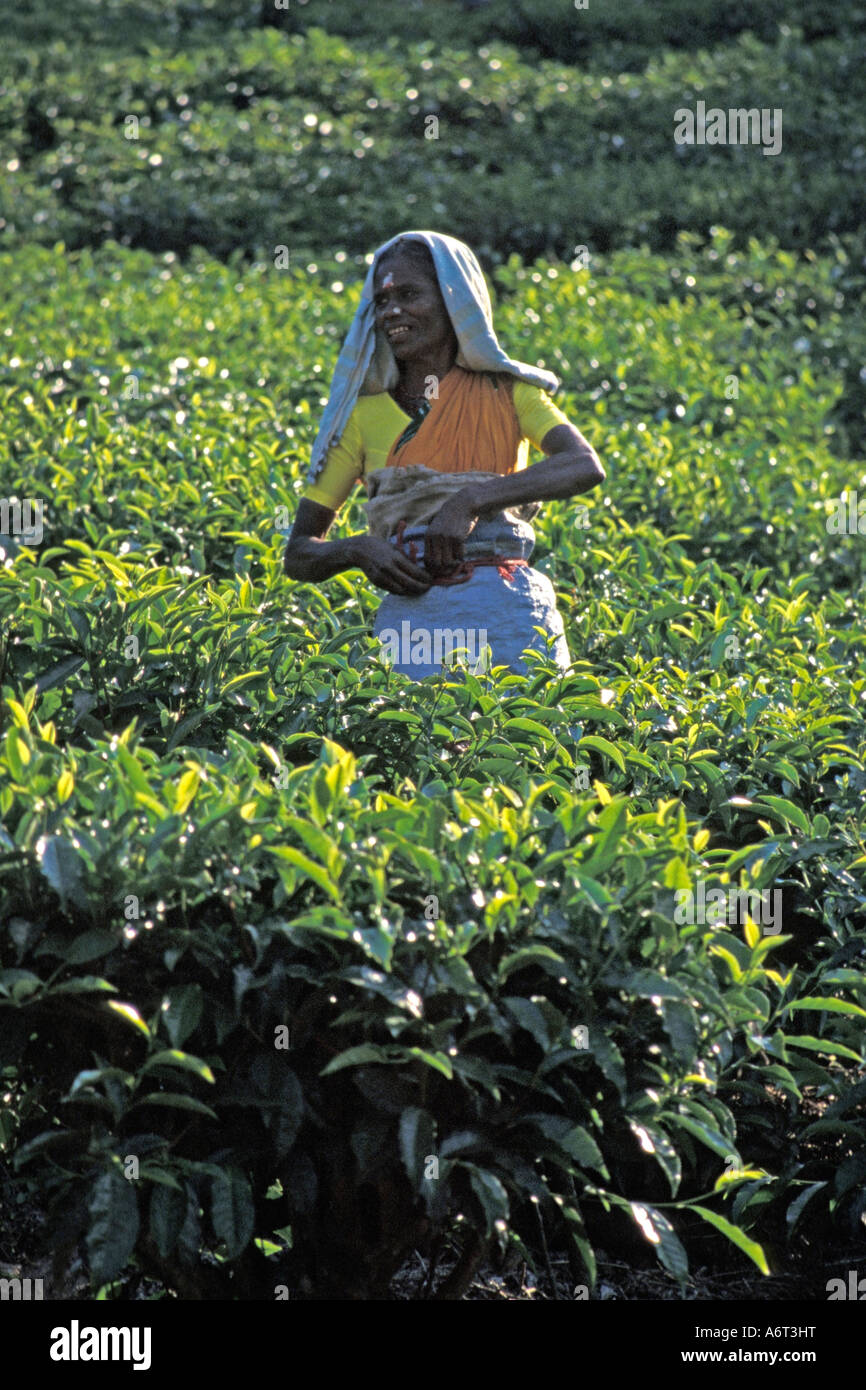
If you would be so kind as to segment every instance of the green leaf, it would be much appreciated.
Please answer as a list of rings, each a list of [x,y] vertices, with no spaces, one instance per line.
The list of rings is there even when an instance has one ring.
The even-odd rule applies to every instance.
[[[800,788],[800,781],[799,776],[793,764],[783,758],[776,757],[774,760],[774,771],[781,774],[796,787]]]
[[[304,1093],[296,1075],[289,1067],[284,1053],[272,1050],[255,1058],[249,1071],[250,1100],[258,1109],[266,1112],[266,1123],[271,1132],[276,1153],[281,1160],[286,1157],[294,1145],[302,1123],[305,1108]]]
[[[124,1178],[115,1167],[100,1174],[91,1188],[88,1200],[89,1226],[85,1239],[92,1282],[102,1284],[117,1278],[126,1267],[134,1252],[139,1230],[139,1214],[135,1184]]]
[[[331,879],[326,870],[295,848],[288,846],[268,846],[269,852],[273,853],[281,860],[296,867],[308,878],[316,884],[336,902],[341,902],[341,895],[338,888]]]
[[[46,994],[55,995],[104,992],[102,993],[116,993],[116,987],[102,977],[85,976],[74,978],[53,986],[46,990]]]
[[[135,1008],[130,1004],[114,1000],[105,1001],[104,1007],[113,1013],[149,1038],[150,1034],[148,1027]]]
[[[628,812],[625,800],[617,800],[606,807],[599,818],[601,833],[593,842],[591,857],[580,865],[581,871],[591,877],[597,877],[608,869],[616,857],[618,845],[628,827]]]
[[[509,1216],[509,1205],[507,1192],[500,1179],[488,1170],[479,1168],[475,1165],[465,1164],[470,1174],[470,1185],[482,1208],[485,1222],[485,1236],[490,1237],[497,1221],[507,1221]]]
[[[636,969],[624,972],[616,972],[605,976],[605,983],[614,988],[619,988],[630,994],[640,998],[657,998],[683,1001],[685,997],[682,987],[674,981],[656,971]]]
[[[430,1182],[424,1183],[425,1158],[436,1155],[436,1127],[433,1118],[425,1111],[417,1107],[408,1107],[401,1116],[399,1126],[399,1142],[401,1156],[405,1170],[415,1192],[430,1186]]]
[[[193,1097],[183,1093],[161,1092],[152,1092],[136,1098],[130,1109],[143,1105],[156,1105],[190,1111],[207,1116],[215,1120],[220,1118],[210,1107]]]
[[[36,849],[40,870],[60,899],[62,910],[66,911],[70,903],[84,911],[87,906],[87,898],[82,885],[83,866],[81,858],[69,840],[58,835],[40,839]]]
[[[389,1063],[392,1059],[385,1048],[371,1044],[361,1044],[340,1053],[331,1060],[320,1073],[321,1076],[330,1075],[346,1067],[366,1065],[374,1063]]]
[[[765,794],[755,799],[755,805],[759,807],[768,806],[776,817],[786,824],[793,824],[806,835],[810,835],[810,828],[808,819],[803,811],[793,803],[785,798]]]
[[[662,1004],[662,1017],[665,1029],[670,1039],[675,1055],[683,1062],[690,1063],[695,1058],[698,1046],[698,1029],[694,1011],[686,1001],[665,999]]]
[[[749,1257],[763,1274],[769,1275],[770,1271],[765,1255],[761,1246],[752,1240],[740,1229],[733,1225],[722,1216],[703,1207],[695,1205],[689,1208],[718,1230]]]
[[[171,988],[166,991],[162,1007],[162,1021],[173,1047],[179,1049],[198,1026],[203,1012],[203,994],[200,984],[195,983]]]
[[[170,753],[177,747],[183,744],[185,737],[206,720],[211,718],[220,707],[219,701],[208,705],[203,709],[192,712],[180,720],[166,746],[166,752]]]
[[[564,1115],[537,1113],[532,1113],[523,1117],[520,1123],[530,1123],[548,1139],[580,1164],[597,1170],[607,1177],[607,1172],[602,1154],[595,1141],[583,1127],[573,1125],[569,1117]]]
[[[675,1197],[681,1180],[682,1170],[680,1156],[665,1131],[643,1119],[629,1118],[629,1126],[644,1152],[654,1156],[662,1169],[669,1183],[672,1197]]]
[[[565,963],[561,956],[548,947],[539,944],[523,948],[504,957],[500,963],[498,974],[501,981],[505,980],[518,969],[522,969],[531,964],[539,964],[549,970],[553,965],[559,973],[563,973]]]
[[[675,1123],[697,1138],[714,1152],[726,1159],[731,1152],[732,1141],[726,1138],[717,1131],[690,1116],[677,1113],[673,1118]]]
[[[812,1051],[832,1056],[845,1056],[861,1064],[863,1060],[860,1054],[838,1042],[816,1038],[809,1035],[793,1035],[783,1034],[785,1046],[797,1046]]]
[[[665,868],[663,878],[664,886],[671,889],[682,889],[688,891],[692,890],[692,880],[686,865],[678,855],[669,860]]]
[[[36,682],[36,686],[39,693],[44,693],[56,687],[65,683],[69,676],[74,675],[86,660],[82,655],[74,655],[66,658],[43,674]]]
[[[627,1081],[624,1058],[616,1043],[603,1031],[595,1030],[593,1034],[591,1056],[605,1077],[615,1088],[621,1103],[625,1101],[627,1089]]]
[[[797,1224],[807,1204],[817,1192],[827,1187],[827,1181],[819,1181],[813,1183],[797,1196],[787,1209],[786,1220],[790,1236],[794,1233]]]
[[[199,1058],[181,1051],[175,1049],[161,1051],[148,1058],[141,1070],[142,1075],[155,1067],[167,1067],[176,1068],[194,1073],[209,1083],[214,1083],[215,1079],[211,1068]]]
[[[623,715],[618,711],[599,704],[595,704],[584,702],[568,703],[568,716],[574,720],[588,719],[613,724],[618,727],[627,727],[627,722]]]
[[[850,1189],[863,1187],[866,1182],[866,1153],[861,1150],[845,1158],[836,1170],[834,1177],[834,1188],[838,1197],[843,1197]]]
[[[0,994],[12,1000],[15,1004],[19,1004],[42,989],[42,981],[38,975],[31,971],[14,968],[10,968],[0,972]]]
[[[433,1053],[417,1047],[408,1048],[408,1055],[412,1056],[443,1075],[450,1081],[453,1077],[453,1069],[450,1058],[440,1051]]]
[[[178,1191],[183,1191],[183,1187],[174,1174],[163,1168],[151,1164],[143,1163],[140,1168],[140,1176],[159,1186],[163,1186]]]
[[[16,1148],[13,1161],[16,1172],[33,1159],[42,1156],[43,1152],[59,1145],[73,1147],[73,1140],[80,1150],[82,1143],[86,1147],[89,1131],[83,1130],[55,1129],[44,1132]]]
[[[64,959],[67,964],[74,965],[82,964],[108,954],[119,945],[118,938],[110,933],[103,931],[94,930],[83,933],[74,939],[64,953]]]
[[[250,684],[261,677],[268,675],[268,669],[264,668],[243,673],[229,680],[222,688],[220,693],[223,697],[228,694],[245,686]]]
[[[5,743],[6,758],[13,777],[18,782],[22,782],[24,778],[24,765],[19,747],[26,748],[13,728],[8,732]]]
[[[199,1198],[192,1184],[186,1183],[187,1202],[186,1211],[177,1241],[177,1254],[182,1264],[193,1267],[199,1263],[202,1246],[202,1234],[199,1213]]]
[[[866,1010],[856,1004],[831,997],[813,997],[809,996],[790,1003],[785,1006],[782,1012],[800,1009],[811,1009],[836,1013],[854,1015],[866,1018]]]
[[[587,746],[597,750],[613,761],[622,772],[626,770],[624,757],[620,750],[608,740],[600,736],[592,735],[586,735],[579,740],[578,747],[582,748]]]
[[[483,1146],[484,1142],[483,1136],[477,1130],[461,1130],[450,1133],[439,1145],[439,1153],[442,1158],[449,1157],[455,1154]]]
[[[522,739],[516,741],[522,744],[536,740],[546,745],[554,744],[555,740],[550,731],[542,724],[535,720],[520,717],[506,720],[502,727],[504,732],[517,731],[531,736],[531,740]]]
[[[117,1080],[123,1083],[131,1083],[132,1079],[131,1074],[117,1067],[103,1067],[99,1068],[82,1070],[76,1075],[68,1091],[68,1097],[72,1098],[83,1087],[89,1087],[101,1080]]]
[[[590,1284],[594,1286],[597,1276],[597,1268],[594,1250],[587,1236],[582,1216],[579,1211],[565,1203],[560,1206],[560,1212],[570,1225],[572,1238],[579,1253],[588,1277]]]
[[[768,1176],[763,1170],[751,1168],[740,1168],[726,1171],[719,1175],[714,1185],[714,1191],[722,1191],[740,1184],[747,1180],[764,1179]]]
[[[119,763],[135,791],[151,796],[152,790],[145,777],[141,764],[122,742],[116,748],[116,755]]]
[[[173,810],[175,814],[184,815],[187,811],[198,790],[201,778],[197,768],[190,768],[183,774],[177,787]]]
[[[537,1004],[519,996],[503,997],[502,1004],[518,1025],[532,1036],[544,1053],[550,1049],[550,1038],[545,1016]]]
[[[688,1258],[685,1250],[668,1219],[658,1210],[645,1204],[632,1202],[628,1204],[633,1218],[644,1236],[654,1248],[660,1262],[683,1288],[687,1282],[689,1271]]]
[[[594,1168],[607,1177],[607,1171],[601,1151],[593,1138],[582,1126],[574,1126],[559,1140],[560,1146],[574,1158],[582,1166]]]
[[[788,1094],[793,1095],[797,1100],[802,1100],[802,1093],[792,1073],[785,1067],[780,1064],[762,1064],[758,1070],[762,1081],[767,1080],[775,1081],[781,1090]],[[830,1107],[826,1113],[830,1114]]]
[[[223,1177],[212,1181],[212,1223],[216,1237],[225,1243],[227,1256],[230,1260],[237,1259],[252,1239],[255,1218],[251,1190],[247,1179],[239,1170],[231,1168],[227,1170]]]
[[[162,1185],[154,1187],[151,1195],[150,1208],[150,1233],[162,1258],[167,1260],[176,1246],[186,1215],[188,1200],[185,1188],[176,1189]]]

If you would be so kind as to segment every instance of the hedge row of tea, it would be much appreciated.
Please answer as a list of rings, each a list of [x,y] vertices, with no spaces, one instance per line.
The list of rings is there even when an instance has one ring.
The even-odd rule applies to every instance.
[[[864,1025],[864,539],[850,497],[863,483],[839,367],[863,361],[860,266],[845,255],[802,258],[756,243],[740,252],[722,230],[705,249],[683,238],[673,259],[625,250],[582,266],[511,259],[496,274],[498,332],[515,355],[543,360],[564,378],[563,405],[600,451],[609,481],[585,500],[544,506],[535,556],[556,587],[576,665],[565,678],[539,658],[526,678],[498,672],[411,684],[382,665],[368,629],[379,595],[357,570],[315,588],[284,579],[280,559],[337,345],[359,297],[358,269],[347,256],[284,269],[105,247],[75,255],[34,245],[0,257],[5,296],[1,491],[10,496],[0,582],[0,1055],[6,1202],[43,1207],[58,1283],[82,1251],[94,1285],[116,1293],[136,1270],[187,1297],[381,1297],[413,1249],[441,1259],[436,1297],[459,1297],[481,1260],[525,1258],[544,1276],[544,1250],[569,1251],[575,1283],[593,1287],[598,1248],[661,1264],[684,1292],[693,1266],[786,1268],[844,1254],[866,1212]],[[355,497],[336,530],[364,526]]]
[[[621,70],[642,66],[650,54],[660,48],[697,49],[732,42],[747,30],[766,43],[774,43],[781,30],[800,29],[808,43],[834,36],[855,41],[866,27],[866,11],[861,0],[764,0],[759,9],[746,0],[657,0],[651,7],[642,0],[618,0],[616,6],[591,5],[581,0],[492,0],[471,10],[460,0],[382,0],[374,7],[360,7],[348,0],[296,0],[280,6],[276,0],[146,0],[79,0],[72,23],[59,24],[56,10],[43,0],[34,0],[26,9],[9,15],[5,27],[9,37],[32,46],[45,46],[61,36],[65,42],[114,50],[152,50],[156,45],[197,46],[232,32],[246,32],[265,26],[300,34],[313,26],[350,38],[367,48],[381,48],[396,36],[446,47],[479,46],[494,37],[536,56]]]
[[[599,251],[635,243],[670,250],[679,231],[729,226],[741,241],[772,231],[787,246],[812,249],[859,227],[866,156],[866,116],[856,53],[865,24],[862,5],[767,5],[756,20],[749,5],[707,4],[703,24],[681,0],[662,7],[634,4],[578,10],[561,0],[532,0],[466,15],[444,0],[407,13],[405,4],[294,6],[278,15],[285,28],[261,25],[257,8],[226,22],[224,8],[178,4],[158,20],[142,5],[87,7],[58,35],[55,8],[19,19],[9,35],[0,117],[8,177],[0,190],[0,227],[7,245],[40,241],[82,248],[110,239],[157,251],[203,246],[221,258],[234,250],[318,254],[338,240],[351,253],[380,244],[384,228],[454,226],[487,260],[555,254],[570,261],[580,245]],[[728,126],[728,111],[763,112],[747,138]],[[695,114],[694,143],[677,143],[681,110]],[[697,120],[700,103],[725,115],[706,131]],[[140,49],[119,47],[122,21]],[[668,36],[692,47],[658,47]]]

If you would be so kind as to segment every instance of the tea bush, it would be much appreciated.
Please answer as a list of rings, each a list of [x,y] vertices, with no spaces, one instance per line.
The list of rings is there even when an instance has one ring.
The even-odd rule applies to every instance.
[[[762,1270],[856,1236],[866,1207],[864,1141],[864,672],[862,535],[828,528],[841,496],[864,486],[852,366],[862,362],[862,253],[853,243],[803,258],[770,242],[739,248],[721,227],[706,246],[683,236],[673,258],[626,249],[583,266],[511,257],[495,271],[498,333],[514,354],[544,361],[564,378],[563,405],[606,462],[608,482],[588,499],[543,507],[535,559],[555,584],[575,665],[563,678],[539,656],[525,678],[499,672],[412,684],[383,667],[368,631],[378,596],[355,570],[315,587],[285,580],[281,555],[340,337],[357,301],[364,264],[347,250],[278,272],[268,260],[159,257],[111,244],[77,253],[36,245],[4,253],[3,482],[9,498],[44,499],[43,538],[4,534],[0,592],[0,996],[1,1136],[10,1192],[43,1204],[58,1277],[81,1247],[96,1291],[142,1271],[185,1297],[382,1297],[413,1248],[441,1265],[422,1293],[459,1298],[482,1259],[523,1257],[541,1271],[551,1249],[570,1249],[575,1280],[595,1283],[598,1248],[653,1254],[683,1291],[694,1263],[725,1249]],[[780,931],[753,917],[682,921],[681,894],[778,893]],[[363,528],[359,495],[341,512],[336,532]]]
[[[382,228],[451,225],[490,262],[555,255],[571,261],[580,245],[599,251],[643,242],[670,252],[680,231],[729,226],[741,244],[771,232],[786,246],[814,250],[861,228],[866,118],[858,86],[856,42],[863,29],[863,6],[820,7],[784,6],[766,7],[757,33],[742,27],[754,7],[707,5],[705,27],[689,25],[689,48],[645,46],[657,22],[657,6],[593,7],[584,14],[561,1],[552,11],[568,15],[543,31],[566,38],[595,33],[591,62],[577,65],[569,51],[548,57],[515,46],[534,8],[549,15],[552,0],[462,17],[451,5],[421,6],[418,39],[406,41],[405,6],[374,7],[310,6],[326,28],[356,14],[349,39],[312,26],[292,7],[293,33],[224,19],[225,8],[184,6],[192,31],[146,23],[147,7],[130,5],[130,23],[141,42],[121,51],[84,10],[81,33],[57,35],[54,11],[45,22],[43,48],[33,52],[33,22],[11,36],[0,113],[7,157],[5,183],[0,186],[0,230],[8,246],[40,241],[78,248],[113,239],[131,246],[186,254],[198,244],[218,256],[272,254],[281,245],[300,257],[318,254],[336,238],[349,253],[363,253],[382,242]],[[759,145],[676,145],[676,111],[711,106],[781,110],[781,150],[769,157]],[[622,36],[636,32],[639,58],[629,68],[606,39],[610,25]],[[667,32],[682,32],[683,4],[665,6]]]
[[[493,0],[482,9],[469,13],[455,5],[385,0],[371,11],[363,11],[344,0],[332,0],[324,5],[301,0],[281,11],[263,1],[258,18],[290,32],[305,32],[312,24],[377,49],[407,29],[413,39],[433,41],[439,45],[482,44],[494,36],[527,52],[580,65],[591,65],[620,71],[642,66],[659,48],[694,49],[735,42],[746,31],[765,43],[773,43],[785,29],[798,28],[809,43],[829,35],[856,39],[866,25],[866,13],[861,3],[808,3],[804,0],[771,0],[758,9],[742,0],[703,0],[699,6],[688,0],[661,0],[650,6],[643,0],[621,0],[616,6],[602,7],[573,0]]]

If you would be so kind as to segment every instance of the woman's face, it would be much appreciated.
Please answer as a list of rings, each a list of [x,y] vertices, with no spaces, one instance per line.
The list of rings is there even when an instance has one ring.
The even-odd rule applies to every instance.
[[[434,271],[427,271],[416,262],[398,252],[379,267],[374,278],[374,301],[376,326],[386,335],[398,364],[437,356],[450,348],[456,349],[457,342]]]

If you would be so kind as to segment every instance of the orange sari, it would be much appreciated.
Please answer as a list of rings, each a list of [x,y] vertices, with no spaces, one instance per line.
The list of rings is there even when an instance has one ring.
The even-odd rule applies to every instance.
[[[429,401],[427,412],[415,416],[392,446],[384,466],[405,467],[419,463],[437,472],[454,473],[477,471],[506,475],[514,471],[521,439],[521,431],[512,397],[512,382],[509,376],[468,371],[455,365],[438,383],[438,396]]]

